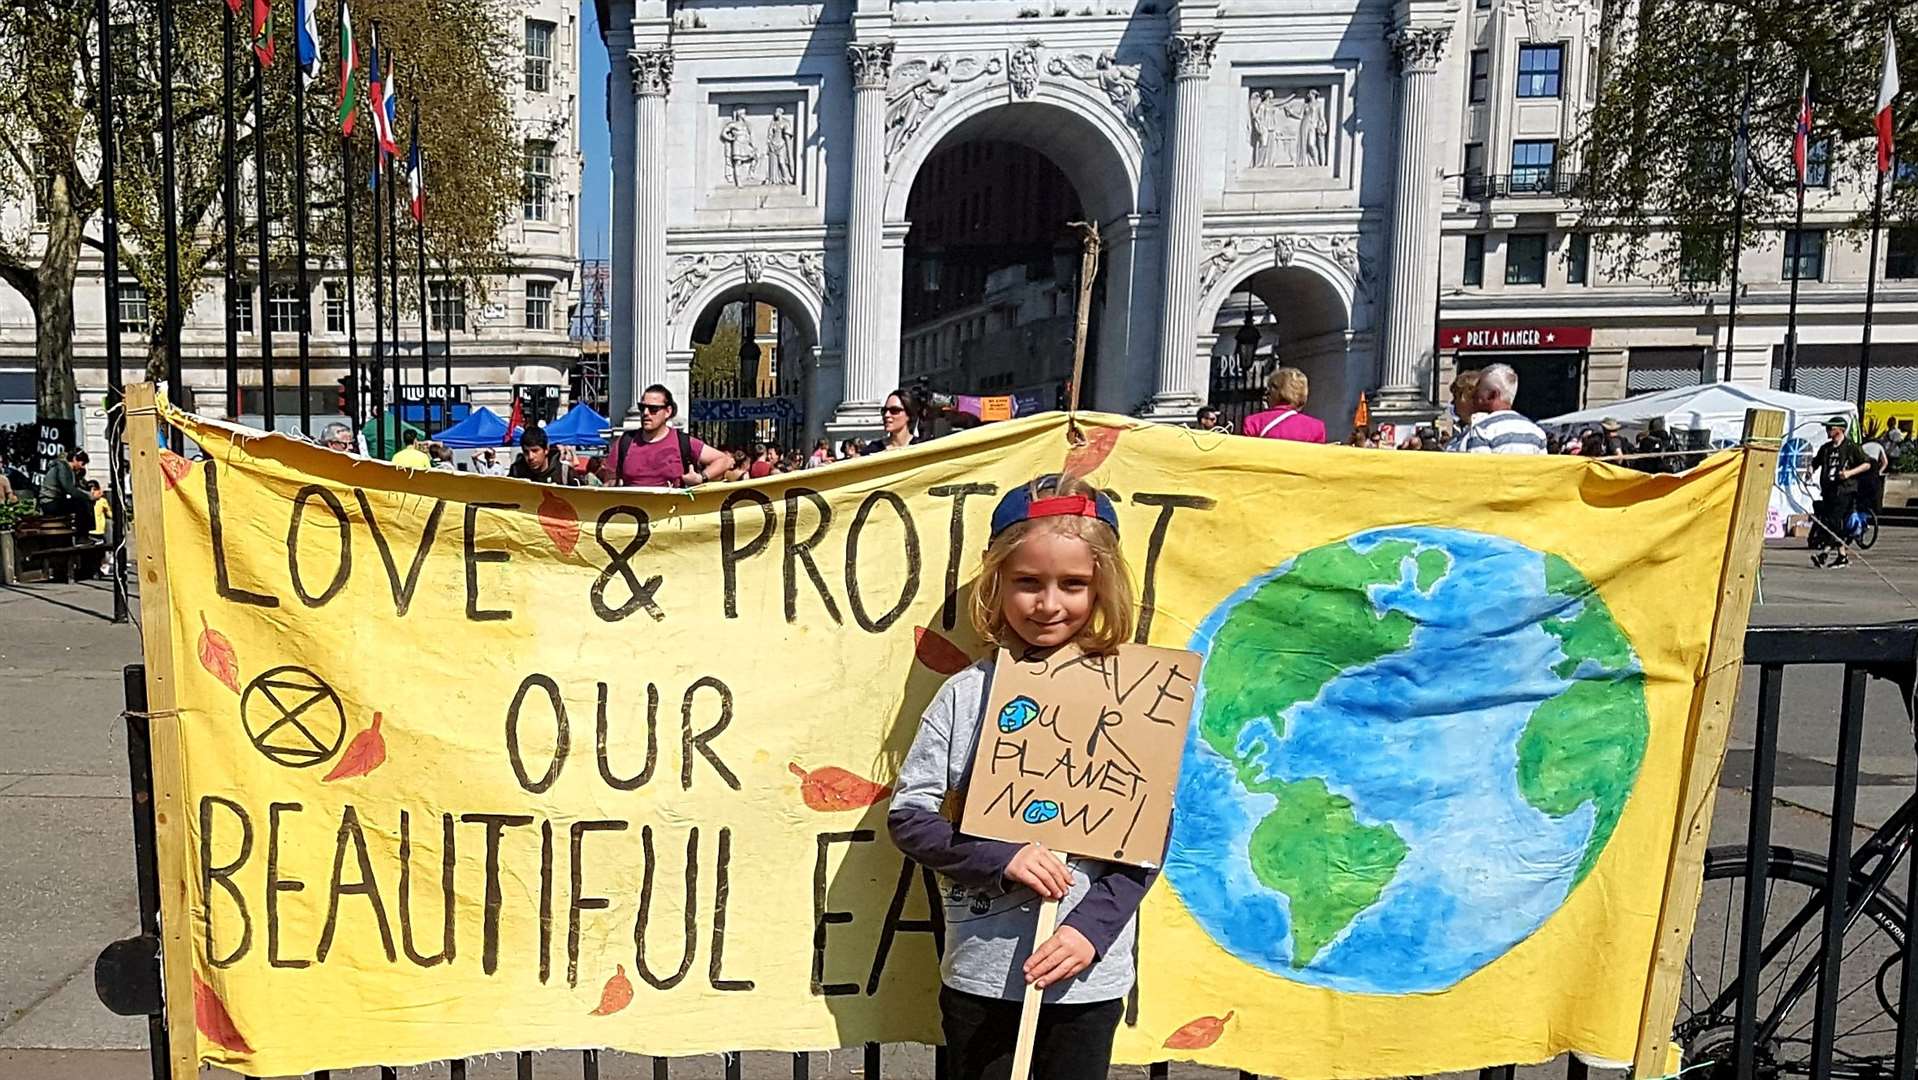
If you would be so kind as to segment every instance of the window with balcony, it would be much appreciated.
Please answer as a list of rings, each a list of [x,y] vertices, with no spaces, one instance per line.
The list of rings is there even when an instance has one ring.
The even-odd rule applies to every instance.
[[[323,284],[325,325],[327,334],[345,334],[347,330],[347,311],[343,284],[337,281],[328,281]]]
[[[1518,66],[1517,97],[1522,98],[1556,98],[1560,96],[1561,77],[1564,48],[1563,44],[1523,44],[1520,48]]]
[[[1470,55],[1469,102],[1475,104],[1483,103],[1488,100],[1489,88],[1490,53],[1488,49],[1474,49]]]
[[[529,282],[525,285],[525,308],[524,325],[525,329],[542,330],[551,329],[554,287],[552,282]]]
[[[457,282],[435,281],[429,283],[429,304],[431,329],[436,332],[455,330],[463,332],[467,329],[463,287]]]
[[[1505,283],[1509,285],[1543,285],[1545,279],[1546,233],[1514,233],[1507,235]]]
[[[149,318],[148,298],[143,286],[137,281],[119,283],[116,292],[116,323],[119,334],[142,334],[146,332]]]
[[[1518,140],[1513,143],[1512,164],[1510,186],[1512,193],[1526,193],[1551,192],[1554,183],[1556,160],[1556,140]]]
[[[550,220],[551,206],[551,190],[553,178],[553,158],[555,143],[547,140],[527,140],[524,146],[523,189],[522,200],[523,220],[531,222],[544,222]]]
[[[1906,280],[1918,277],[1918,226],[1892,227],[1888,233],[1887,256],[1885,270],[1885,278]]]
[[[544,93],[550,89],[552,73],[556,25],[551,22],[527,18],[525,22],[524,43],[524,89],[530,92]]]
[[[1485,242],[1484,234],[1467,234],[1464,239],[1464,258],[1462,274],[1462,285],[1470,287],[1483,286]]]
[[[1821,280],[1824,268],[1826,233],[1820,229],[1808,229],[1803,231],[1787,230],[1785,234],[1783,280]]]
[[[1588,285],[1589,277],[1590,249],[1590,234],[1576,231],[1568,236],[1566,250],[1566,280],[1569,285]]]

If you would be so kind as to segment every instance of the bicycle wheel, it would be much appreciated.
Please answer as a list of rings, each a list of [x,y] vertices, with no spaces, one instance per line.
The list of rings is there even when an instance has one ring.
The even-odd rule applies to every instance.
[[[1877,516],[1874,512],[1868,510],[1863,512],[1863,523],[1854,542],[1856,546],[1862,550],[1871,548],[1878,538],[1879,524]]]
[[[1717,1063],[1697,1076],[1734,1076],[1739,930],[1745,898],[1746,847],[1733,845],[1707,851],[1705,881],[1674,1033],[1688,1066]],[[1891,1075],[1902,967],[1897,961],[1909,921],[1901,900],[1881,889],[1846,933],[1839,973],[1837,1034],[1830,1077],[1872,1080]],[[1774,846],[1770,851],[1764,943],[1776,952],[1759,972],[1758,1018],[1761,1025],[1778,1013],[1782,995],[1799,975],[1820,959],[1826,860],[1817,854]],[[1816,988],[1803,994],[1785,1010],[1770,1037],[1759,1040],[1756,1075],[1763,1077],[1809,1077]],[[1818,908],[1795,929],[1790,926],[1794,918],[1815,902]]]

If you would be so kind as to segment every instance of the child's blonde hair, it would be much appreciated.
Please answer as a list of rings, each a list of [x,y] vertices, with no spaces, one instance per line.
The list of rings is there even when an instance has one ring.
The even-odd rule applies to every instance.
[[[994,644],[1018,651],[1026,644],[1008,624],[1003,611],[1003,573],[1005,564],[1023,541],[1041,531],[1074,537],[1086,543],[1093,556],[1093,614],[1073,642],[1088,653],[1109,654],[1131,639],[1135,623],[1135,600],[1130,571],[1119,545],[1116,530],[1099,518],[1062,514],[1016,522],[990,541],[972,597],[971,614],[973,625],[982,638]],[[1045,476],[1031,482],[1028,495],[1033,499],[1080,495],[1097,500],[1098,490],[1078,476]]]

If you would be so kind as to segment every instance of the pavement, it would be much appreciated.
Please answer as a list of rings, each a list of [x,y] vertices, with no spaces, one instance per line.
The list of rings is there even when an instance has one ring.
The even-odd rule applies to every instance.
[[[149,1076],[145,1021],[113,1016],[98,1003],[92,984],[92,961],[103,944],[137,932],[137,913],[122,709],[121,667],[140,660],[136,628],[110,623],[111,593],[103,583],[0,587],[0,822],[0,909],[10,916],[0,943],[0,1080],[146,1080]],[[1765,549],[1754,623],[1825,624],[1918,619],[1918,529],[1886,528],[1877,547],[1842,570],[1813,570],[1801,541],[1776,542]],[[1822,850],[1830,835],[1829,809],[1840,675],[1836,669],[1807,669],[1789,674],[1784,689],[1773,842]],[[1879,823],[1911,793],[1918,778],[1911,723],[1890,687],[1874,683],[1868,695],[1859,805],[1860,829]],[[1712,836],[1714,845],[1744,842],[1754,689],[1749,678],[1741,697]],[[927,1053],[916,1048],[889,1048],[883,1073],[899,1078],[930,1076]],[[858,1051],[811,1055],[814,1076],[857,1076],[862,1062]],[[599,1063],[603,1078],[652,1076],[650,1059],[607,1053]],[[744,1069],[749,1078],[792,1075],[786,1055],[750,1054]],[[690,1080],[722,1075],[717,1056],[673,1062],[672,1075]],[[543,1054],[538,1075],[579,1075],[577,1054]],[[468,1074],[478,1080],[515,1074],[510,1057],[474,1061]],[[1519,1077],[1563,1076],[1563,1063],[1518,1069]],[[1227,1077],[1217,1070],[1177,1067],[1174,1078]],[[1699,937],[1724,929],[1702,912]],[[373,1079],[376,1070],[351,1070],[333,1076]],[[1143,1069],[1114,1070],[1114,1075],[1143,1076]]]

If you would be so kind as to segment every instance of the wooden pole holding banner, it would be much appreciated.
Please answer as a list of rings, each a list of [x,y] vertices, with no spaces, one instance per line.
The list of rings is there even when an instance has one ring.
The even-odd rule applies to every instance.
[[[1025,1080],[1029,1077],[1036,1040],[1036,1031],[1044,990],[1034,983],[1028,983],[1024,993],[1014,1056],[1008,1080]],[[1033,952],[1055,933],[1060,901],[1043,900],[1037,915],[1033,943]],[[1066,855],[1057,851],[1051,852],[1063,865],[1066,861]]]
[[[1633,1076],[1644,1079],[1668,1074],[1668,1052],[1702,887],[1703,863],[1722,765],[1743,665],[1743,645],[1758,575],[1768,508],[1785,421],[1783,412],[1751,409],[1746,413],[1740,468],[1703,679],[1692,724],[1671,859],[1666,875],[1658,930],[1633,1062]]]
[[[1097,221],[1080,223],[1083,232],[1082,249],[1082,264],[1077,299],[1074,344],[1074,359],[1069,394],[1069,413],[1077,413],[1081,396],[1085,353],[1087,342],[1090,304],[1102,243]],[[1070,430],[1076,434],[1076,426]]]
[[[155,834],[160,875],[162,980],[172,1080],[191,1080],[198,1075],[198,1036],[195,1015],[188,887],[184,777],[180,745],[164,522],[165,481],[160,461],[161,448],[155,386],[146,382],[126,388],[126,429],[133,475],[142,606],[141,630],[151,736]]]

